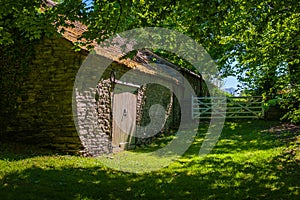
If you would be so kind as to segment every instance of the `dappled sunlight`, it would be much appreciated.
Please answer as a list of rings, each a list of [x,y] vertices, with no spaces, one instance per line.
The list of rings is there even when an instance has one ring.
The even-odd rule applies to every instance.
[[[231,123],[227,123],[217,144],[211,153],[205,157],[199,157],[198,152],[204,137],[202,132],[195,138],[193,144],[182,157],[174,159],[172,163],[159,170],[146,173],[131,173],[114,170],[104,165],[103,158],[118,165],[118,159],[126,159],[129,154],[136,154],[136,160],[131,160],[132,163],[128,162],[129,167],[140,165],[139,168],[146,168],[155,162],[165,163],[164,157],[144,157],[142,151],[123,152],[119,154],[98,158],[61,155],[45,155],[23,156],[15,155],[17,159],[10,155],[9,159],[5,159],[5,154],[1,153],[0,168],[0,194],[2,199],[225,199],[298,199],[300,194],[300,169],[299,162],[296,162],[289,152],[282,153],[287,144],[279,141],[269,134],[261,133],[259,129],[264,127],[262,122],[252,122],[239,122],[234,131],[231,128]],[[148,162],[138,162],[142,159]]]
[[[238,125],[238,123],[231,122],[230,124],[229,122],[230,126],[229,128],[232,130],[236,130],[235,129]]]
[[[98,158],[97,159],[106,166],[113,169],[121,171],[137,173],[143,173],[160,170],[162,168],[167,166],[174,161],[180,157],[177,155],[173,155],[171,151],[169,156],[161,157],[158,156],[152,153],[142,153],[128,152],[124,151],[126,152],[122,152],[111,155],[109,157],[105,156],[102,156]]]

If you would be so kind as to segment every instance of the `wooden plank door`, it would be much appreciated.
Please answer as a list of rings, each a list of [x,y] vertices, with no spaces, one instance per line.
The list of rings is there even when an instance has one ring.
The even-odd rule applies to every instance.
[[[137,99],[136,95],[133,94],[128,92],[118,94],[114,94],[113,105],[113,122],[112,143],[114,151],[115,152],[127,149],[130,145],[132,141],[133,136],[135,132],[136,126],[136,109]]]

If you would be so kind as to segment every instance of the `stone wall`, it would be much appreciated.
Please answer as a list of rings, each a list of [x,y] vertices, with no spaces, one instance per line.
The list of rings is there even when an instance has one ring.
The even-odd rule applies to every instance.
[[[145,103],[146,95],[145,97],[146,89],[147,89],[146,85],[144,85],[138,90],[137,99],[137,115],[136,117],[137,123],[139,126],[142,122],[143,110],[143,106]]]
[[[112,151],[111,144],[111,92],[112,88],[109,78],[111,68],[103,73],[104,78],[100,81],[98,86],[82,93],[75,90],[77,115],[73,117],[72,106],[72,97],[74,82],[78,71],[81,65],[88,54],[86,51],[74,52],[72,43],[62,38],[56,37],[50,39],[45,39],[33,47],[34,51],[34,55],[28,66],[28,71],[19,89],[21,94],[15,98],[16,103],[14,115],[11,115],[12,111],[12,105],[0,110],[9,120],[1,125],[1,138],[10,141],[32,144],[65,152],[75,153],[81,150],[91,155],[95,156]],[[129,69],[114,63],[110,66],[121,68],[124,72]],[[78,122],[79,125],[76,130],[74,119]],[[88,115],[86,115],[85,109],[89,109]],[[96,102],[96,91],[98,96]],[[13,93],[18,93],[18,91],[13,91]],[[4,101],[3,104],[8,104]]]
[[[28,67],[28,72],[22,83],[19,87],[19,93],[14,100],[17,102],[14,109],[15,115],[10,115],[7,123],[2,126],[6,140],[35,144],[43,147],[52,148],[64,151],[76,152],[82,147],[73,121],[72,106],[72,94],[74,81],[78,70],[87,53],[83,51],[79,52],[72,51],[72,44],[64,39],[56,37],[52,39],[45,39],[34,46],[34,56]],[[1,113],[10,113],[10,107],[8,107]],[[12,67],[16,63],[11,63]],[[15,78],[18,79],[18,74]]]
[[[145,137],[135,138],[136,145],[138,146],[151,143],[156,137],[160,137],[163,135],[169,135],[176,132],[177,128],[180,123],[180,107],[178,103],[177,98],[172,94],[170,90],[162,85],[158,84],[146,84],[148,85],[139,90],[143,94],[139,96],[143,97],[138,106],[141,108],[140,115],[137,116],[138,118],[137,124],[139,127],[138,131],[144,135]],[[158,104],[162,107],[157,107]],[[151,115],[153,116],[151,121]]]
[[[94,155],[98,155],[112,152],[111,140],[112,128],[112,96],[115,88],[110,79],[112,71],[116,72],[116,79],[121,79],[124,74],[130,70],[128,67],[114,62],[106,70],[103,74],[98,86],[82,93],[76,91],[77,115],[73,119],[72,104],[72,95],[74,82],[78,71],[82,63],[89,53],[85,51],[74,52],[72,43],[62,38],[56,37],[50,39],[46,38],[33,46],[33,56],[28,63],[28,67],[21,72],[16,70],[19,63],[15,62],[11,59],[6,60],[4,55],[2,63],[6,63],[1,67],[2,75],[1,79],[2,91],[11,91],[3,94],[1,102],[1,139],[34,144],[43,147],[50,148],[62,151],[75,153],[84,148],[87,153]],[[132,91],[138,96],[137,117],[138,125],[145,126],[149,123],[149,110],[152,104],[160,104],[165,108],[167,117],[164,130],[176,128],[180,121],[180,112],[179,99],[171,98],[171,94],[169,90],[161,86],[155,85],[147,85],[147,87],[136,88]],[[134,84],[138,77],[139,79],[143,73],[135,69],[133,75],[125,81]],[[15,88],[11,88],[6,79],[13,77],[13,81],[19,81]],[[79,126],[75,128],[74,119],[77,119]],[[7,104],[11,101],[15,101],[15,103]],[[89,112],[85,112],[88,107]],[[7,98],[9,101],[2,100]],[[12,76],[8,75],[10,72]]]
[[[112,84],[110,80],[108,79],[103,80],[103,78],[99,83],[97,87],[96,96],[96,104],[97,108],[96,109],[98,117],[97,118],[98,123],[99,127],[102,131],[104,133],[109,136],[111,136],[112,125],[111,121],[112,115]]]
[[[80,92],[77,90],[75,91],[76,105],[76,109],[77,113],[75,118],[80,139],[84,148],[84,152],[86,155],[97,156],[104,154],[108,154],[112,152],[111,137],[111,102],[110,89],[111,85],[109,81],[101,80],[97,88],[90,88],[89,91]]]

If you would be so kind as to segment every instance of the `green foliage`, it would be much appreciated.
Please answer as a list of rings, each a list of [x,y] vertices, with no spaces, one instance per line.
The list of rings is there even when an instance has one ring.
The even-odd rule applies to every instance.
[[[265,102],[263,106],[264,106],[265,111],[266,111],[272,106],[279,106],[280,100],[282,99],[276,98],[274,99],[270,99]]]
[[[94,1],[93,11],[88,14],[88,23],[89,29],[88,38],[93,39],[97,38],[101,40],[115,33],[138,27],[151,26],[158,26],[177,30],[191,37],[203,45],[212,57],[219,65],[220,70],[223,76],[234,75],[238,77],[244,84],[249,94],[256,95],[264,95],[273,98],[280,92],[289,88],[295,89],[299,83],[300,69],[299,65],[300,17],[300,8],[297,0],[280,1],[272,2],[267,0],[259,1],[245,1],[241,0],[219,1],[215,0],[207,1],[164,1],[154,2],[149,0],[141,1],[136,1],[135,0],[122,2],[118,1]],[[179,58],[171,55],[164,55],[172,61],[183,66],[191,69],[191,67]],[[297,113],[294,109],[299,109],[295,103],[293,103],[293,108],[287,107],[289,113],[293,115]],[[290,90],[294,95],[299,96],[296,90]],[[292,103],[283,98],[282,103]],[[101,37],[99,37],[99,30],[101,30]],[[166,52],[159,51],[164,54]]]
[[[28,39],[31,41],[41,38],[45,33],[49,34],[55,30],[51,24],[54,21],[51,21],[53,18],[49,16],[48,9],[43,10],[42,7],[46,8],[46,6],[42,0],[28,0],[20,1],[6,0],[2,0],[0,6],[0,45],[7,45],[14,44],[17,40]]]
[[[189,1],[181,0],[166,0],[162,1],[142,0],[129,0],[125,1],[115,0],[95,0],[91,1],[71,0],[64,0],[52,8],[46,8],[44,1],[40,0],[26,0],[22,1],[2,0],[0,8],[0,45],[9,45],[21,38],[26,38],[30,41],[41,38],[44,34],[48,35],[53,32],[53,25],[57,28],[61,26],[75,26],[68,22],[78,21],[88,26],[88,30],[83,36],[89,42],[96,40],[100,42],[114,34],[127,30],[140,27],[162,27],[174,29],[191,37],[203,45],[210,55],[219,65],[222,76],[235,75],[243,82],[249,94],[270,96],[274,98],[279,92],[289,91],[290,95],[299,98],[299,86],[300,66],[299,53],[300,39],[300,9],[298,0],[274,1],[265,0],[259,1],[230,0],[226,1],[212,0],[193,0]],[[299,105],[288,97],[282,99],[282,106],[288,109],[291,118],[299,119]],[[185,67],[191,68],[188,64],[170,54],[168,58]],[[16,38],[14,32],[20,33]],[[293,106],[285,106],[292,102]]]
[[[282,101],[281,105],[283,108],[288,110],[289,111],[285,114],[284,118],[289,120],[294,123],[299,123],[300,121],[300,84],[296,85],[294,86],[296,87],[290,87],[290,89],[286,91],[285,92],[282,96],[283,101]]]
[[[286,117],[294,122],[299,121],[299,105],[297,102],[299,95],[299,80],[300,72],[299,57],[300,53],[299,49],[300,29],[300,9],[298,1],[291,0],[282,2],[278,1],[274,2],[266,1],[240,1],[236,0],[228,9],[228,14],[224,15],[225,19],[221,29],[229,30],[220,35],[220,44],[232,46],[221,58],[230,63],[233,58],[234,66],[226,65],[224,69],[239,76],[240,80],[244,82],[248,91],[250,94],[267,96],[266,99],[275,98],[280,93],[285,93],[280,103],[284,108],[288,110]]]

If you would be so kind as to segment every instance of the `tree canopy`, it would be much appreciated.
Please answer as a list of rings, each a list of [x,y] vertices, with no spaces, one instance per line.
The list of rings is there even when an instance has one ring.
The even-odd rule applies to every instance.
[[[300,54],[299,50],[300,40],[300,5],[298,0],[275,1],[267,0],[251,0],[247,1],[241,0],[193,0],[189,1],[181,0],[165,0],[161,1],[145,0],[128,0],[124,1],[116,0],[63,0],[53,7],[49,6],[49,1],[43,0],[26,0],[22,1],[2,0],[0,8],[0,46],[10,45],[21,39],[25,39],[29,41],[37,40],[56,31],[59,26],[73,26],[66,21],[79,21],[88,26],[88,31],[82,36],[90,41],[95,40],[101,41],[116,33],[140,27],[163,27],[176,30],[191,37],[201,44],[218,64],[223,76],[233,75],[238,77],[244,84],[244,90],[253,95],[263,95],[266,99],[277,98],[280,104],[289,111],[286,117],[295,122],[300,120],[300,110],[299,105],[300,99],[299,82],[300,72]]]

